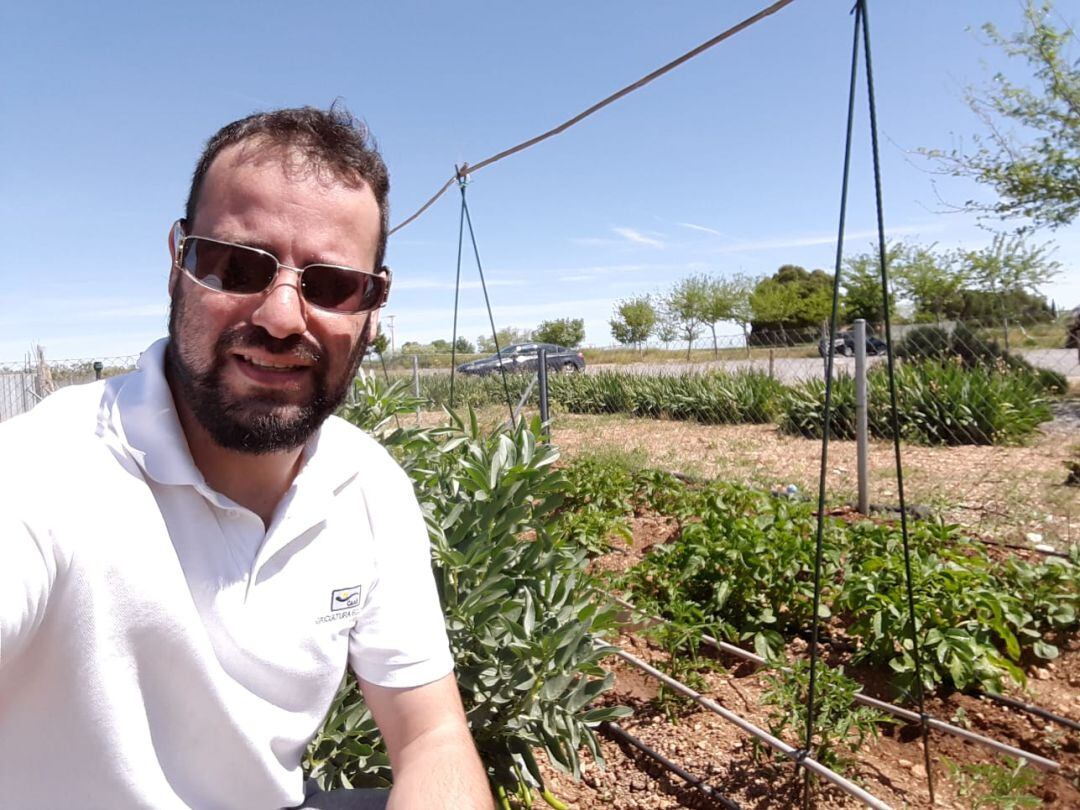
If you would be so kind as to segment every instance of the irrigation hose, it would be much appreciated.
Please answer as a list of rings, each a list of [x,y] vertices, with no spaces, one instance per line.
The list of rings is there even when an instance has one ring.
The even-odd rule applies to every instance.
[[[703,707],[719,715],[750,735],[758,739],[803,767],[816,773],[849,795],[876,810],[891,810],[890,806],[846,778],[825,766],[801,750],[797,749],[681,682],[669,676],[642,660],[620,649],[616,649],[614,654],[660,681],[673,690],[689,698]]]
[[[700,778],[694,776],[674,762],[613,722],[607,721],[598,726],[601,731],[616,740],[632,746],[675,774],[687,783],[729,810],[741,810],[740,806],[731,799],[715,790]]]
[[[955,736],[1006,755],[1023,759],[1033,766],[1045,771],[1054,772],[1060,771],[1062,765],[1055,761],[926,715],[926,723],[932,729]],[[852,698],[857,703],[871,707],[913,723],[922,723],[922,718],[919,713],[871,697],[859,692]],[[700,638],[702,642],[722,652],[762,666],[771,666],[766,659],[751,652],[703,634]],[[605,594],[605,598],[611,598],[614,602],[652,622],[668,624],[665,620],[646,613],[625,600]],[[1076,722],[1065,718],[1061,718],[1045,710],[1032,706],[1035,714],[1060,721],[1068,725]]]
[[[1076,731],[1080,731],[1080,722],[1028,703],[993,692],[973,690],[972,694],[985,697],[1000,704],[1035,715],[1042,718],[1065,726]]]

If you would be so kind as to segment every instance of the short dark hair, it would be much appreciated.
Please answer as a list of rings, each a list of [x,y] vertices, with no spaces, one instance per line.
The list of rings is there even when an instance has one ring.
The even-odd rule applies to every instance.
[[[194,220],[199,197],[206,174],[214,159],[226,147],[253,139],[262,140],[269,145],[296,151],[303,159],[318,169],[329,169],[338,179],[351,184],[366,184],[372,191],[380,212],[380,231],[376,254],[376,270],[383,265],[389,224],[389,178],[385,164],[365,123],[356,119],[343,105],[336,102],[326,111],[308,106],[275,110],[251,115],[226,125],[209,139],[195,169],[186,205],[185,218],[190,228]]]

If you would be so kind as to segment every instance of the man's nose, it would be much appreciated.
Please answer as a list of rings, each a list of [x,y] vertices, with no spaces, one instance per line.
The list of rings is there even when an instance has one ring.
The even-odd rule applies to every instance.
[[[300,286],[300,276],[289,268],[282,267],[269,290],[264,293],[262,300],[252,316],[253,324],[260,326],[275,338],[284,338],[294,334],[303,334],[306,330],[306,319]]]

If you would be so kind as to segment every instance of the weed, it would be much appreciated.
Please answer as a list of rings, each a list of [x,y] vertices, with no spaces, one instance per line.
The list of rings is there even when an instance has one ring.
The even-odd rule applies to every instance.
[[[1042,806],[1042,800],[1027,792],[1038,783],[1038,778],[1023,759],[1016,760],[1014,765],[1009,766],[992,763],[983,763],[959,765],[947,758],[943,758],[960,797],[970,802],[968,806],[974,810],[993,808],[997,810],[1012,810]]]

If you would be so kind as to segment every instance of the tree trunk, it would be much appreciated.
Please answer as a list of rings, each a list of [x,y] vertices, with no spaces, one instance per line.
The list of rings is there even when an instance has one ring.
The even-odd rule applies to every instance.
[[[714,352],[714,359],[718,357],[718,349],[716,333],[715,323],[710,324],[710,328],[712,335],[713,344]]]

